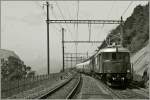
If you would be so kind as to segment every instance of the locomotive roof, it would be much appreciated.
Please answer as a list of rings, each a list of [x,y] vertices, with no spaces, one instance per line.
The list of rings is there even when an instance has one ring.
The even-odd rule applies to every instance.
[[[105,52],[117,52],[117,49],[118,47],[118,52],[129,52],[127,53],[131,52],[126,48],[124,48],[120,46],[121,47],[118,46],[116,49],[115,45],[114,47],[108,47],[101,49],[96,53],[94,54],[90,57],[83,62],[85,62],[92,59],[98,55],[99,54]]]
[[[116,51],[121,52],[130,52],[127,48],[119,47],[106,47],[108,48],[104,48],[100,50],[99,50],[98,54],[104,52],[118,52]],[[117,51],[117,49],[118,49],[118,50]]]

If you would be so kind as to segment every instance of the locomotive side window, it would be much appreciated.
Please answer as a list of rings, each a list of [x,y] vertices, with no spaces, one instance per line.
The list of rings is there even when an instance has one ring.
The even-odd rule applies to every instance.
[[[102,56],[103,54],[103,59],[106,60],[111,60],[112,59],[111,54],[112,53],[103,53]]]
[[[116,55],[117,57],[116,53],[112,53],[112,59],[114,60],[117,58]]]
[[[97,63],[97,56],[95,59],[95,63],[97,66],[98,61]]]
[[[106,60],[122,60],[126,62],[129,62],[130,57],[129,59],[129,53],[123,52],[116,52],[118,53],[114,52],[108,52],[106,53],[107,52],[103,53],[103,59]]]

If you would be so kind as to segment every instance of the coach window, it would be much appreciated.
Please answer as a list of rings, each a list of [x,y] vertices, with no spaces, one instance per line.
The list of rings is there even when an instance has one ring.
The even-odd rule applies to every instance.
[[[115,60],[116,58],[116,53],[112,53],[112,60]]]

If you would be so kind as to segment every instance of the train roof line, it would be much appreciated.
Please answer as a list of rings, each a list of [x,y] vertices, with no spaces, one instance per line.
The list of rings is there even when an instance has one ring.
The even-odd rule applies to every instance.
[[[120,45],[114,45],[116,46],[112,45],[108,45],[107,47],[100,49],[95,53],[91,56],[82,62],[85,62],[89,60],[95,56],[96,56],[100,53],[105,52],[116,52],[116,49],[118,49],[118,52],[131,52],[126,48],[125,48]]]

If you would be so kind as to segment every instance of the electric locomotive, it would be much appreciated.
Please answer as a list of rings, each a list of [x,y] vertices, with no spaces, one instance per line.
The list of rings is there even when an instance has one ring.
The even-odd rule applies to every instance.
[[[99,51],[92,60],[95,62],[93,66],[94,69],[93,69],[95,73],[96,74],[102,77],[100,78],[105,81],[108,85],[113,86],[125,86],[129,83],[130,83],[133,77],[132,73],[133,69],[132,69],[130,61],[130,54],[129,50],[120,46],[111,46],[104,48],[100,50]]]
[[[110,86],[126,86],[132,81],[133,77],[133,68],[131,67],[130,58],[130,54],[129,50],[120,46],[108,46],[108,47],[101,49],[96,53],[84,62],[77,65],[79,69],[79,65],[80,67],[80,72],[88,74],[92,76],[97,76],[99,77]]]

